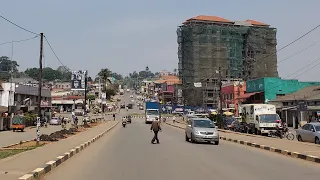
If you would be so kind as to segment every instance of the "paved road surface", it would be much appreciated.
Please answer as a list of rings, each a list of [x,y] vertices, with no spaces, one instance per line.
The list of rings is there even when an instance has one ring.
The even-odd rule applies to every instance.
[[[284,180],[303,179],[319,179],[320,175],[320,166],[312,163],[279,155],[253,148],[224,141],[221,141],[220,145],[200,144],[192,144],[184,141],[184,131],[165,125],[163,127],[163,132],[159,133],[161,144],[150,144],[152,134],[149,129],[150,125],[146,125],[142,119],[134,119],[133,123],[124,128],[119,125],[113,130],[97,142],[56,169],[45,177],[46,180],[64,179],[75,180],[84,180],[91,179],[104,180],[108,179],[117,180],[161,180],[165,179],[172,180],[218,179],[225,180],[261,180],[280,179]]]
[[[31,128],[33,129],[26,129],[25,132],[16,131],[18,132],[6,131],[0,132],[0,147],[7,146],[11,144],[17,143],[21,141],[24,141],[34,139],[36,138],[36,128]],[[61,126],[57,126],[50,125],[49,124],[47,128],[41,128],[40,131],[43,134],[49,134],[51,133],[62,129]]]

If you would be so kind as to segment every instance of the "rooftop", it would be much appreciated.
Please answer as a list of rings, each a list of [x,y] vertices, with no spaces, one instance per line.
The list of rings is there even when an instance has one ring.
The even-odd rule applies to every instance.
[[[227,23],[231,23],[234,22],[227,19],[225,19],[221,17],[215,16],[199,15],[200,16],[193,17],[186,20],[185,22],[192,21],[192,20],[205,21],[221,22]]]
[[[198,15],[198,16],[193,17],[186,20],[183,24],[188,23],[186,22],[199,21],[205,22],[203,21],[211,22],[224,23],[233,24],[236,22],[221,17],[215,16],[202,15]],[[249,20],[242,21],[248,23],[254,26],[271,26],[269,25],[259,21],[249,19]]]
[[[316,85],[318,86],[310,86],[302,89],[294,93],[279,97],[277,99],[270,101],[273,102],[282,102],[287,101],[304,100],[308,100],[310,101],[315,100],[319,100],[320,98],[320,85]]]

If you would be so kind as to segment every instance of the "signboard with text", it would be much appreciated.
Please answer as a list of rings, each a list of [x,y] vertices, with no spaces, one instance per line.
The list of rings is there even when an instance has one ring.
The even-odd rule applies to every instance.
[[[71,90],[80,90],[84,91],[86,87],[86,82],[87,72],[86,70],[82,71],[84,70],[81,70],[77,71],[72,71],[71,80]]]

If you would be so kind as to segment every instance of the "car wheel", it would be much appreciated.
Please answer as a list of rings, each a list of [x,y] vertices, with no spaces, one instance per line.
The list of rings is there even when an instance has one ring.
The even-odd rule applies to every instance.
[[[193,134],[191,134],[191,143],[195,143],[195,141],[193,137]]]
[[[214,142],[215,145],[219,145],[219,141],[220,140]]]
[[[318,137],[316,137],[315,140],[315,144],[320,144],[320,141]]]
[[[186,133],[185,135],[185,139],[188,143],[189,141],[189,139]]]
[[[298,141],[302,142],[303,141],[300,135],[299,134],[297,138],[298,140]]]

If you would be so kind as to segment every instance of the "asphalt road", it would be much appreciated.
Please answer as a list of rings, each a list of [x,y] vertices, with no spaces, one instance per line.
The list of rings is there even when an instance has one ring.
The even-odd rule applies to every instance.
[[[133,123],[124,128],[119,125],[105,136],[79,154],[73,157],[45,177],[46,180],[65,179],[76,180],[84,180],[91,179],[104,180],[108,179],[117,180],[161,180],[166,179],[170,180],[177,179],[186,180],[205,179],[242,180],[261,180],[280,179],[284,180],[301,179],[311,180],[320,178],[320,166],[316,164],[300,160],[287,157],[270,152],[248,147],[225,141],[221,141],[220,145],[202,144],[192,144],[184,140],[184,131],[169,126],[163,125],[163,131],[159,134],[160,144],[150,144],[153,133],[149,131],[150,125],[144,124],[144,119],[133,119]]]

